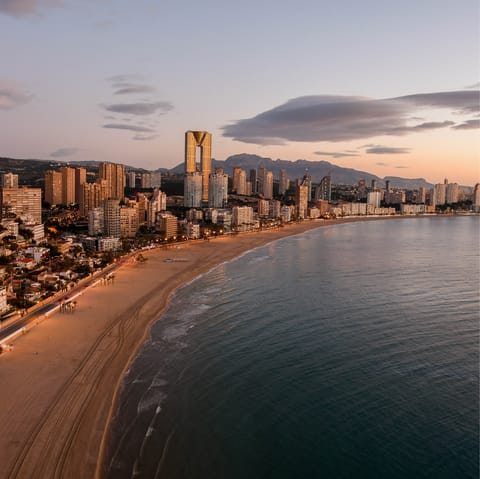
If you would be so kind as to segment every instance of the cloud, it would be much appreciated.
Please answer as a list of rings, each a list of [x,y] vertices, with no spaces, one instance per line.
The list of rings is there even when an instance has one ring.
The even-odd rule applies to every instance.
[[[468,120],[463,123],[455,125],[455,126],[451,127],[456,130],[468,130],[480,128],[480,119],[471,119],[473,120]]]
[[[60,148],[51,153],[50,156],[53,157],[57,158],[70,156],[75,154],[80,151],[81,151],[81,149],[73,147],[63,147],[65,148]]]
[[[157,134],[153,135],[136,135],[132,138],[133,140],[146,141],[152,140],[158,138],[159,135],[155,135]]]
[[[113,129],[127,130],[131,131],[143,133],[152,133],[155,131],[154,130],[150,128],[132,125],[118,124],[105,124],[102,128]]]
[[[12,109],[23,104],[27,103],[33,99],[33,95],[30,94],[23,91],[12,83],[10,82],[0,80],[0,110],[3,109],[7,110]]]
[[[154,87],[148,85],[129,83],[120,83],[116,85],[117,90],[113,93],[116,95],[137,94],[150,93],[155,91]]]
[[[400,166],[395,166],[396,169],[407,169],[410,167],[406,166],[398,165]]]
[[[402,154],[409,153],[410,149],[409,148],[399,147],[390,147],[379,145],[370,145],[365,151],[369,154]]]
[[[333,96],[325,95],[298,97],[290,100],[285,103],[247,119],[241,119],[223,127],[223,136],[233,138],[234,140],[262,145],[273,144],[284,144],[290,141],[305,142],[324,141],[335,142],[346,141],[385,135],[396,136],[449,126],[454,123],[448,121],[440,122],[426,122],[411,126],[411,118],[422,108],[434,108],[449,109],[451,113],[460,112],[467,115],[479,110],[479,91],[455,91],[411,95],[387,99],[375,99],[356,96]]]
[[[63,0],[0,0],[0,13],[11,16],[16,17],[35,14],[41,9],[50,7],[61,6],[64,4]]]
[[[341,158],[346,157],[359,156],[358,153],[353,152],[349,151],[341,152],[333,152],[319,151],[315,151],[314,154],[322,156],[329,156],[335,158]]]
[[[383,162],[376,162],[375,164],[379,166],[388,166],[388,164]]]
[[[150,115],[156,113],[158,110],[162,115],[173,109],[173,105],[171,103],[162,101],[158,101],[156,102],[147,102],[135,103],[119,104],[103,105],[104,109],[111,112],[117,113],[137,115]]]

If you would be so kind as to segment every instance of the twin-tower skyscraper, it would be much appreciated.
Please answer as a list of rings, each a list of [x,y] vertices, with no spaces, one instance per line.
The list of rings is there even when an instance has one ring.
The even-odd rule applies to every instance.
[[[187,190],[188,175],[196,174],[198,171],[201,175],[201,182],[202,186],[201,191],[201,196],[202,202],[208,202],[209,196],[209,177],[211,173],[211,147],[212,137],[211,133],[204,131],[190,131],[190,130],[185,133],[185,167],[186,181],[185,186]],[[197,150],[200,149],[200,169],[197,168]]]

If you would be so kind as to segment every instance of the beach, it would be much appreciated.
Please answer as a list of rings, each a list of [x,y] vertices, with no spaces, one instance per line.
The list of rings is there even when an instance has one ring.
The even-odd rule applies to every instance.
[[[161,315],[173,293],[181,286],[223,262],[228,261],[244,252],[289,235],[298,234],[317,227],[359,220],[359,218],[309,221],[280,228],[254,233],[220,237],[208,241],[198,240],[144,252],[145,262],[130,261],[117,270],[114,281],[107,284],[100,283],[90,288],[80,297],[75,313],[56,313],[15,341],[12,351],[0,355],[0,382],[3,386],[0,401],[0,426],[2,433],[0,440],[0,478],[86,478],[103,476],[102,459],[106,442],[108,425],[115,410],[115,403],[122,380],[132,360],[148,337],[151,324]]]

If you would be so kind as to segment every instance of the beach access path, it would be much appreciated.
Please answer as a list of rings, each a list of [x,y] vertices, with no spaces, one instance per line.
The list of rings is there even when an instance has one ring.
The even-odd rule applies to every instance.
[[[280,238],[322,226],[360,220],[354,219],[307,221],[280,228],[253,233],[219,237],[210,241],[199,240],[182,243],[167,249],[160,248],[142,253],[148,260],[144,262],[129,261],[116,271],[114,281],[88,288],[78,300],[75,312],[56,312],[14,342],[12,350],[0,355],[0,478],[17,479],[91,478],[103,476],[102,461],[109,423],[114,412],[120,384],[130,363],[149,334],[151,323],[160,316],[173,292],[180,286],[221,263],[229,260],[246,251]]]

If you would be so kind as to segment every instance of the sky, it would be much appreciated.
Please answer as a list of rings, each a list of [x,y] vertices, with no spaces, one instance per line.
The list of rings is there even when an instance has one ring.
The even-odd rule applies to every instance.
[[[323,160],[379,175],[424,178],[433,183],[448,181],[470,186],[480,181],[480,9],[478,0],[363,0],[203,0],[0,0],[0,156],[66,161],[91,160],[116,162],[151,170],[174,167],[184,160],[184,131],[205,130],[212,133],[212,156],[220,161],[240,152],[283,160]]]

